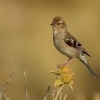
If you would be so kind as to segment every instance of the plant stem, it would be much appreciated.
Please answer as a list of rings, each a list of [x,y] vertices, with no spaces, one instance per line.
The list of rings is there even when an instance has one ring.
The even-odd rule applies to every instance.
[[[60,93],[64,86],[65,85],[63,85],[59,87],[54,100],[59,100],[57,99]]]

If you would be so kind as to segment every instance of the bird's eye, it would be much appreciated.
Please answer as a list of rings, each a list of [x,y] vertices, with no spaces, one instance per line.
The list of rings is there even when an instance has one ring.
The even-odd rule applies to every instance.
[[[59,26],[61,23],[58,23]]]

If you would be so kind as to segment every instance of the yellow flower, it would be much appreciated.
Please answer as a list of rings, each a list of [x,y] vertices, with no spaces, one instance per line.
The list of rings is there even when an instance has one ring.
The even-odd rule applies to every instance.
[[[70,67],[68,66],[62,66],[58,68],[57,71],[52,71],[52,73],[56,74],[58,76],[59,75],[60,76],[59,79],[57,79],[54,83],[55,88],[56,86],[60,86],[66,84],[68,84],[71,88],[72,90],[73,79],[74,73]]]

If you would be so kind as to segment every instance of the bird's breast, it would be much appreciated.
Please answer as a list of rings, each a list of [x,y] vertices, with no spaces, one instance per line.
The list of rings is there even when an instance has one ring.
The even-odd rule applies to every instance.
[[[54,37],[53,40],[55,46],[58,51],[63,54],[66,55],[64,44],[64,43],[63,39],[62,39],[58,37]]]
[[[71,58],[76,57],[77,57],[78,51],[74,49],[74,48],[67,45],[62,38],[59,38],[59,36],[57,37],[53,37],[54,44],[57,50],[63,54]]]

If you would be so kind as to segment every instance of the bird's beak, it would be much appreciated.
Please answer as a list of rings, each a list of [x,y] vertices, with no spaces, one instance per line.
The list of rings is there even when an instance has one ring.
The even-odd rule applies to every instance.
[[[50,24],[53,28],[54,24],[53,23]]]

